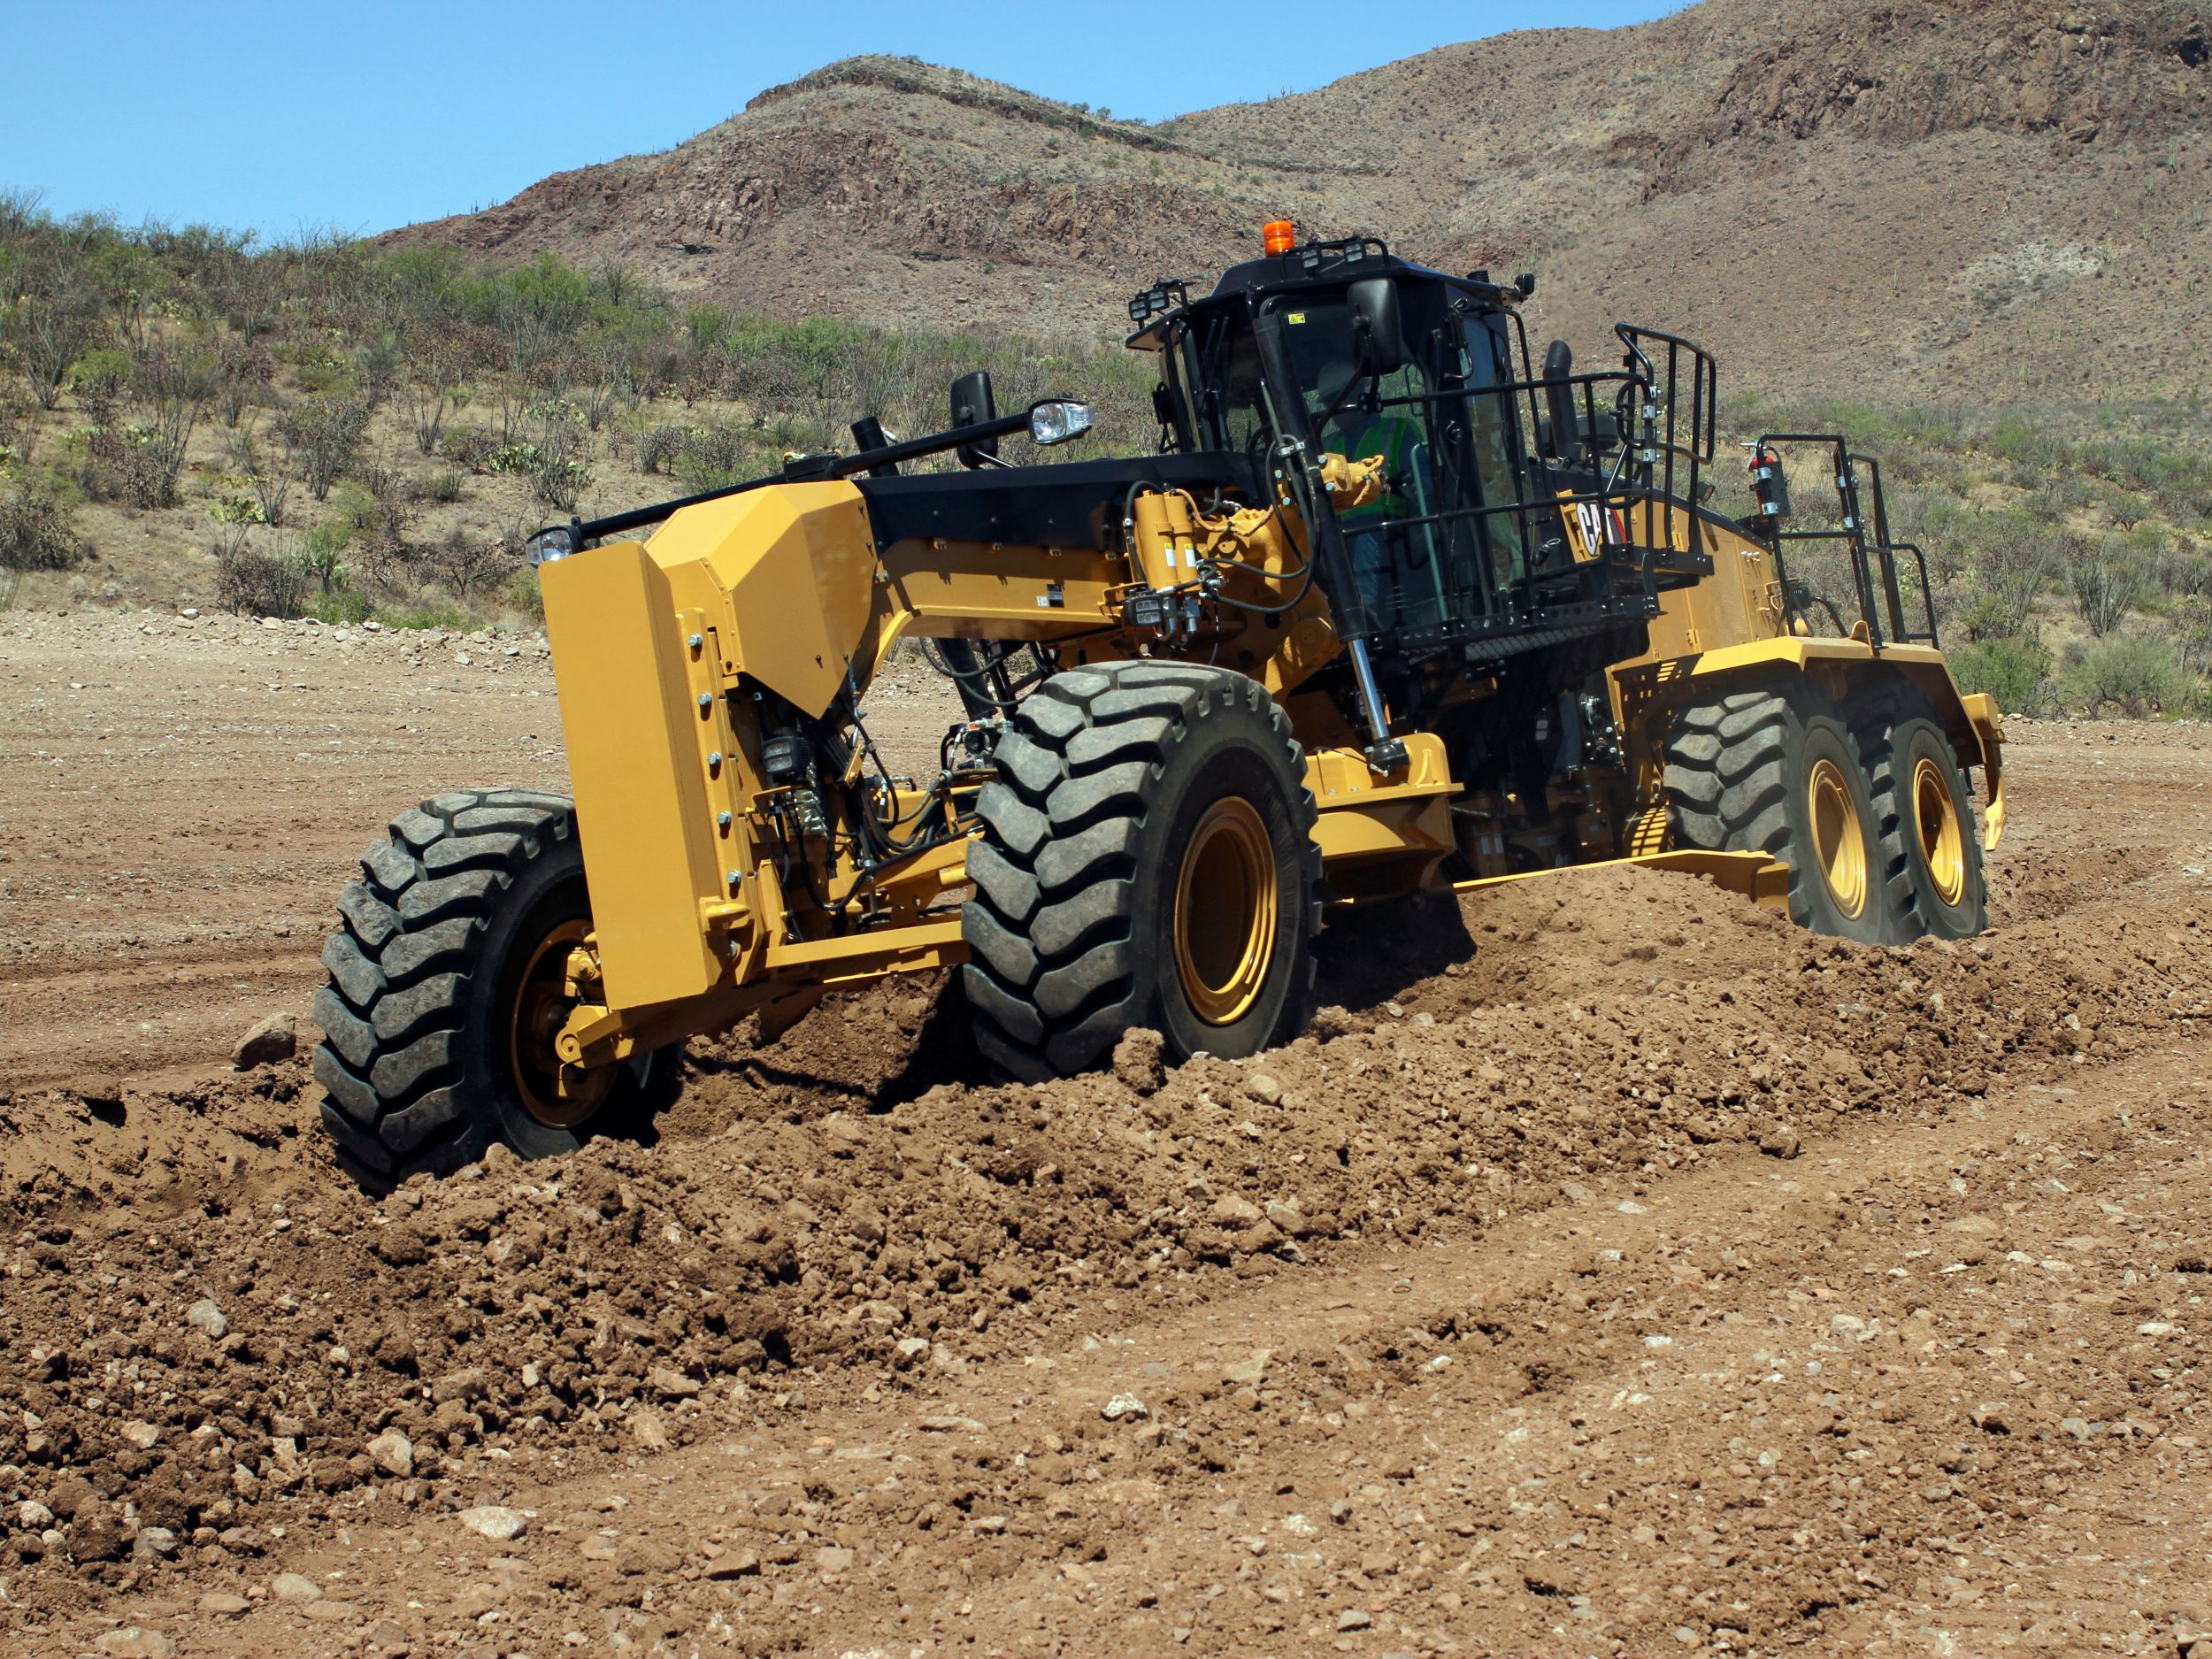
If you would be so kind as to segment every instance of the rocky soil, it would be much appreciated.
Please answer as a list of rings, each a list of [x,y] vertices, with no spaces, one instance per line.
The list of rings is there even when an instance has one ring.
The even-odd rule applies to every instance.
[[[1347,918],[1329,933],[1321,1018],[1284,1050],[1166,1070],[1133,1039],[1109,1072],[1038,1089],[987,1087],[935,986],[893,984],[825,1006],[779,1042],[699,1041],[656,1136],[532,1165],[507,1156],[380,1198],[346,1182],[319,1138],[303,1057],[232,1069],[247,1027],[289,1014],[303,1052],[320,928],[348,864],[390,809],[446,786],[561,780],[551,679],[534,639],[411,639],[222,621],[0,618],[0,1638],[25,1654],[726,1652],[1981,1653],[2007,1648],[2212,1655],[2205,1372],[2212,921],[2206,920],[2212,736],[2200,727],[2015,726],[2013,830],[1992,865],[1995,930],[1981,941],[1881,951],[1816,940],[1685,877],[1599,872]],[[925,686],[894,682],[879,725],[919,743],[938,716]]]

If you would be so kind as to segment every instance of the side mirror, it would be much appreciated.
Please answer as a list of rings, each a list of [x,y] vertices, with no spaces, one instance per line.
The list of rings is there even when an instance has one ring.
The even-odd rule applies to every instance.
[[[1370,278],[1351,284],[1348,295],[1356,358],[1363,373],[1374,375],[1387,374],[1403,367],[1409,358],[1403,335],[1395,283],[1386,278]]]
[[[987,371],[976,371],[953,380],[950,389],[951,426],[956,428],[980,424],[997,418],[990,375]],[[995,437],[959,446],[956,457],[964,466],[975,470],[993,464],[998,459],[998,440]]]

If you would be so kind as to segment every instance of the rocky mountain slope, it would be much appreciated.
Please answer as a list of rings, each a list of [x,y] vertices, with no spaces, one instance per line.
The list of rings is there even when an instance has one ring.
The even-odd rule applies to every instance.
[[[1594,344],[1614,316],[1631,315],[1710,338],[1739,383],[1920,400],[2183,392],[2203,370],[2212,223],[2212,13],[2195,0],[1709,0],[1655,23],[1614,31],[1533,29],[1442,48],[1299,95],[1209,109],[1154,127],[1109,120],[955,71],[884,58],[853,58],[759,96],[740,114],[672,150],[555,175],[492,211],[391,233],[505,251],[618,259],[701,296],[785,312],[1110,331],[1126,292],[1160,273],[1208,273],[1254,250],[1260,221],[1286,212],[1319,234],[1371,232],[1440,266],[1537,269],[1544,278],[1534,323]]]

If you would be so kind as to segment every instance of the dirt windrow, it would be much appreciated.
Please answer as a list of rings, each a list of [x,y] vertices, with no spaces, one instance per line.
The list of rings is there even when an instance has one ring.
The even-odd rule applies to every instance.
[[[1242,1064],[1202,1058],[1160,1076],[1139,1064],[1040,1087],[984,1087],[955,1009],[930,986],[895,983],[826,1005],[776,1045],[733,1038],[692,1046],[686,1092],[651,1145],[598,1141],[570,1159],[524,1165],[501,1149],[454,1179],[373,1197],[344,1183],[316,1134],[304,1063],[173,1087],[25,1091],[0,1110],[0,1497],[70,1517],[58,1544],[16,1526],[5,1542],[50,1606],[149,1571],[142,1535],[211,1564],[262,1548],[269,1527],[397,1506],[456,1507],[500,1469],[553,1455],[567,1469],[694,1440],[715,1409],[927,1384],[935,1366],[984,1359],[1096,1298],[1178,1306],[1390,1240],[1470,1236],[1597,1177],[1658,1180],[1738,1141],[1785,1148],[1848,1120],[1935,1121],[1999,1081],[2062,1077],[2206,1017],[2212,946],[2194,920],[2144,905],[2117,909],[2089,936],[2050,911],[2055,889],[2082,880],[2036,858],[1998,867],[2001,931],[1983,941],[1882,950],[1819,940],[1686,878],[1601,872],[1340,926],[1327,939],[1323,1011],[1309,1036]],[[2103,860],[2096,881],[2125,883],[2126,861]]]

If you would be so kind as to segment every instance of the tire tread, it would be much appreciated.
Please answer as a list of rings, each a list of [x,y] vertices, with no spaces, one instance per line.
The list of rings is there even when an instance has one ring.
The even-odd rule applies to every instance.
[[[313,1072],[325,1091],[321,1117],[343,1160],[374,1182],[395,1182],[419,1170],[442,1170],[471,1155],[488,1133],[472,1119],[460,1089],[457,1053],[480,945],[499,899],[544,848],[575,835],[572,803],[542,791],[503,788],[440,794],[394,817],[388,835],[360,861],[365,879],[348,886],[340,900],[341,926],[331,934],[323,955],[330,981],[315,996],[314,1014],[325,1034],[313,1054]]]
[[[968,869],[978,891],[964,908],[964,928],[974,950],[963,971],[979,1051],[1002,1071],[1021,1082],[1041,1081],[1094,1066],[1137,1018],[1139,966],[1128,918],[1137,893],[1135,852],[1151,802],[1148,788],[1206,713],[1241,704],[1267,718],[1297,771],[1303,760],[1285,714],[1255,680],[1223,669],[1135,661],[1055,673],[1023,703],[997,754],[1005,788],[986,787],[977,803],[985,833],[971,849]],[[1295,799],[1310,892],[1321,891],[1321,852],[1311,838],[1317,807],[1302,787]],[[1319,902],[1308,906],[1309,935],[1320,928]],[[1308,986],[1298,985],[1292,997],[1300,1007]]]

